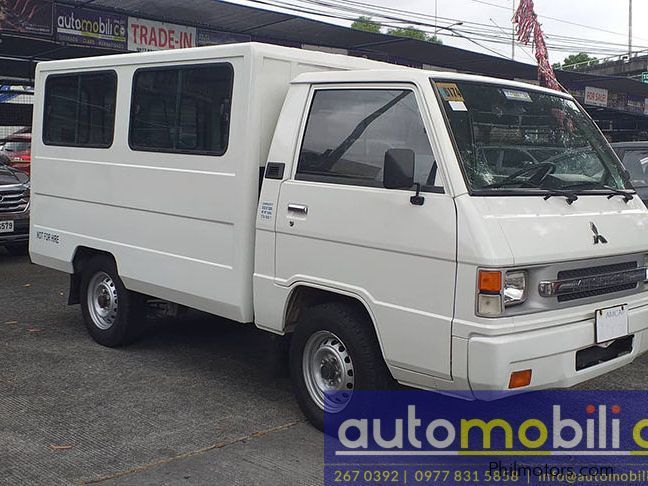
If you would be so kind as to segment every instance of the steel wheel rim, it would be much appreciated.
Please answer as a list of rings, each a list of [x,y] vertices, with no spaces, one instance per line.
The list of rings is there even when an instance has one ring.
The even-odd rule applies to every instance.
[[[102,330],[108,330],[113,326],[117,318],[118,308],[118,298],[116,285],[113,280],[107,273],[100,271],[95,274],[89,282],[87,296],[87,306],[94,325]]]
[[[305,345],[302,362],[304,380],[311,399],[323,410],[330,413],[337,413],[343,410],[350,401],[354,387],[355,373],[352,360],[346,345],[334,334],[328,331],[318,331],[309,337]]]

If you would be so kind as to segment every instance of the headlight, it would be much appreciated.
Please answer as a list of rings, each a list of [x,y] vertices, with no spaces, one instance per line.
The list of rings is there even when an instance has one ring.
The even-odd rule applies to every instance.
[[[520,304],[526,300],[526,287],[527,275],[525,271],[515,271],[511,272],[507,272],[506,274],[503,292],[504,298],[504,305],[507,306]]]
[[[498,270],[490,270],[480,269],[478,275],[477,314],[486,317],[497,317],[502,315],[506,307],[521,304],[526,300],[527,294],[527,272],[523,270],[504,271]]]

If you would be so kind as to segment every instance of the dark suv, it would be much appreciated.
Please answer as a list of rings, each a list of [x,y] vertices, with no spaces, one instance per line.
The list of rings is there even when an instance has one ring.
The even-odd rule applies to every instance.
[[[24,172],[11,167],[4,156],[0,156],[0,246],[4,246],[10,254],[21,254],[26,253],[28,247],[29,231],[30,187],[29,176]]]
[[[630,175],[631,181],[639,196],[646,205],[648,205],[648,141],[643,141],[639,142],[621,142],[611,144],[613,148],[619,157],[624,167]]]

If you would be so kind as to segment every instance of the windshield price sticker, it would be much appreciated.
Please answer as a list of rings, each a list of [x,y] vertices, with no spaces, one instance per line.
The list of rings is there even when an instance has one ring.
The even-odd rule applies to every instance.
[[[508,100],[528,102],[532,102],[531,96],[528,92],[524,91],[508,89],[502,89],[501,91]]]
[[[464,102],[464,99],[461,92],[456,84],[452,83],[437,83],[437,87],[440,91],[441,95],[445,101]]]

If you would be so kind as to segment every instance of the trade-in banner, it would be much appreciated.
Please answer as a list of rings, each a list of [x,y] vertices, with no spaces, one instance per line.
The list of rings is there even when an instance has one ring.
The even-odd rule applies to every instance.
[[[201,29],[197,29],[197,46],[203,46],[245,42],[250,42],[251,38],[249,35],[224,32]]]
[[[128,50],[133,51],[148,51],[194,47],[196,46],[197,31],[195,27],[191,27],[175,24],[137,18],[129,17],[128,22]]]
[[[107,48],[118,50],[126,50],[127,44],[127,16],[57,4],[55,10],[56,40],[87,46]]]
[[[27,34],[46,35],[53,35],[52,20],[52,16],[53,4],[51,0],[0,0],[0,32],[7,31]]]

